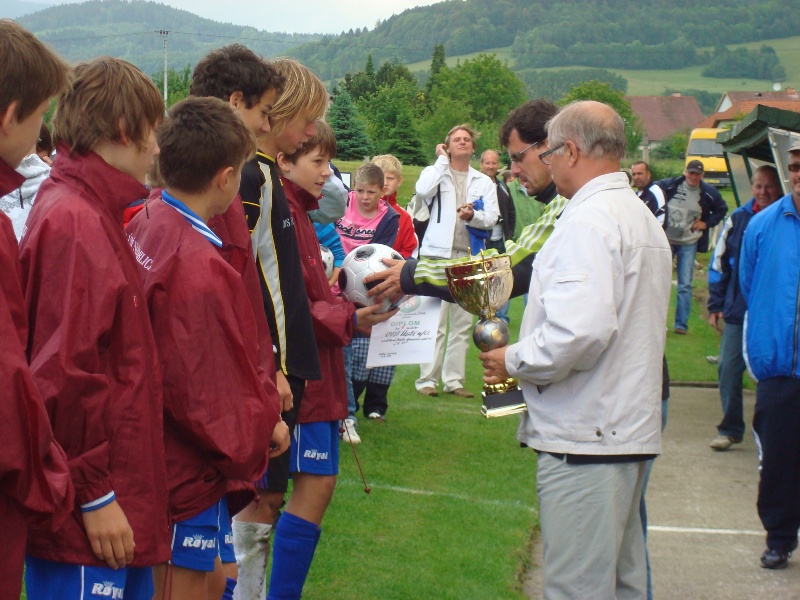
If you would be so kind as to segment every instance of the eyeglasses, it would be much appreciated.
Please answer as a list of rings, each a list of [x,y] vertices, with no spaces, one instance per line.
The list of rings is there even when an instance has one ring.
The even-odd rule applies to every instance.
[[[520,163],[523,159],[523,155],[530,149],[535,147],[541,144],[541,141],[538,141],[531,144],[522,150],[516,153],[510,154],[509,153],[509,157],[512,162]]]
[[[540,160],[546,165],[549,166],[552,162],[552,155],[557,151],[564,147],[564,143],[558,145],[539,155]]]
[[[790,163],[787,165],[787,169],[791,172],[796,172],[800,171],[800,163]]]

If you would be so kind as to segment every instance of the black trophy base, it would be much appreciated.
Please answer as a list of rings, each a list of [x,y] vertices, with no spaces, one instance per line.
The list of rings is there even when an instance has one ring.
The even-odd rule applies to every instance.
[[[523,412],[527,409],[523,394],[521,389],[517,388],[502,393],[490,394],[482,393],[483,405],[481,409],[482,415],[487,418],[499,417]]]

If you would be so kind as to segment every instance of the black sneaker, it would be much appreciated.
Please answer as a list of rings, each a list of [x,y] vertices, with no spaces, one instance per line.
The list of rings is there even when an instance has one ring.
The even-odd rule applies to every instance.
[[[781,549],[769,548],[763,553],[760,560],[762,568],[774,570],[783,569],[787,567],[788,559],[792,554],[793,550],[797,549],[797,541],[795,540],[790,546]]]

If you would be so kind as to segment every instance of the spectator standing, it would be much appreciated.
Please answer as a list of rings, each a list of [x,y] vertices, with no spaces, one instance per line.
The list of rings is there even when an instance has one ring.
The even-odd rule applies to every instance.
[[[403,181],[402,174],[402,164],[396,157],[390,154],[374,156],[371,163],[380,167],[384,175],[383,198],[399,216],[399,226],[397,236],[392,247],[406,259],[411,257],[418,245],[412,219],[408,212],[397,204],[397,192]]]
[[[800,281],[800,142],[794,140],[789,147],[788,169],[791,192],[752,218],[744,234],[739,267],[740,287],[748,308],[745,319],[745,354],[748,366],[758,381],[753,427],[759,451],[760,477],[757,506],[759,515],[766,531],[766,549],[761,558],[762,568],[779,569],[786,567],[788,558],[797,546],[800,521],[800,404],[800,341],[797,334],[800,324],[797,306]]]
[[[661,180],[655,183],[663,190],[667,205],[667,236],[672,248],[673,256],[677,258],[677,276],[678,280],[677,301],[674,329],[675,334],[683,335],[687,333],[691,304],[695,257],[697,252],[707,252],[709,247],[709,230],[720,222],[727,212],[727,206],[717,190],[703,181],[704,169],[702,162],[698,160],[693,160],[688,163],[682,176]]]
[[[714,251],[708,273],[709,289],[708,307],[710,324],[722,332],[718,370],[719,388],[723,417],[717,428],[719,434],[709,443],[712,449],[720,451],[728,450],[733,444],[741,443],[745,430],[743,411],[743,385],[742,378],[746,367],[743,354],[743,324],[747,305],[741,291],[739,281],[739,264],[742,240],[747,226],[754,215],[778,200],[781,194],[780,180],[776,169],[770,165],[763,165],[754,172],[751,189],[753,196],[748,203],[734,211],[725,222]]]
[[[416,193],[429,205],[431,216],[424,238],[420,242],[420,258],[446,259],[470,257],[470,236],[465,225],[490,231],[499,217],[495,185],[490,179],[470,166],[470,160],[474,152],[477,134],[467,123],[451,128],[443,142],[436,147],[437,162],[422,171],[416,185]],[[464,388],[466,379],[465,364],[469,333],[472,325],[472,315],[455,304],[442,304],[436,339],[433,363],[421,364],[420,375],[415,384],[418,393],[429,396],[438,396],[437,385],[442,380],[445,392],[469,399],[475,395]],[[483,210],[474,210],[471,203],[483,199]],[[451,324],[447,333],[448,319]]]
[[[637,188],[637,194],[655,216],[662,227],[666,227],[666,200],[663,192],[660,187],[652,182],[652,176],[649,165],[643,161],[637,161],[631,167],[631,174],[633,186]]]
[[[383,170],[376,164],[370,163],[360,166],[354,177],[354,187],[344,216],[336,224],[344,251],[348,254],[362,245],[373,243],[381,244],[392,247],[398,235],[400,216],[381,196],[385,188]],[[370,368],[366,366],[370,340],[369,335],[361,332],[354,335],[350,344],[352,355],[350,372],[356,412],[360,395],[364,392],[363,414],[371,420],[384,420],[388,407],[388,390],[395,372],[395,366]]]
[[[489,240],[485,243],[487,248],[493,248],[501,253],[505,253],[505,241],[513,238],[516,220],[516,213],[514,204],[511,198],[509,189],[505,182],[497,178],[497,174],[499,167],[499,155],[496,151],[488,149],[481,154],[480,171],[495,183],[500,217],[492,229]],[[510,303],[506,302],[497,312],[496,316],[508,323],[509,319],[508,314]]]

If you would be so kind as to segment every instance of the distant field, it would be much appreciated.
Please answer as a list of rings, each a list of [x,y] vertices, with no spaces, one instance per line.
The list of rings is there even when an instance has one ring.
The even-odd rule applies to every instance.
[[[764,91],[772,89],[772,82],[763,80],[747,79],[715,79],[701,76],[702,64],[677,70],[635,70],[607,69],[628,79],[628,95],[660,95],[667,89],[699,89],[722,94],[727,91]],[[766,44],[774,48],[787,74],[787,80],[781,83],[783,88],[789,87],[800,88],[800,62],[796,59],[800,52],[800,35],[790,38],[767,40],[744,44],[732,44],[730,48],[743,47],[757,49]],[[459,61],[475,58],[479,54],[493,54],[513,68],[515,63],[509,46],[463,55],[446,57],[447,66],[454,66]],[[430,69],[430,60],[407,65],[411,71],[424,71]],[[558,67],[548,70],[563,70],[571,67]]]

